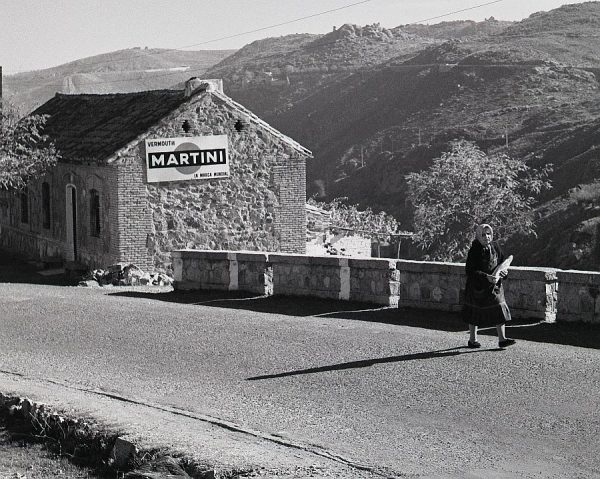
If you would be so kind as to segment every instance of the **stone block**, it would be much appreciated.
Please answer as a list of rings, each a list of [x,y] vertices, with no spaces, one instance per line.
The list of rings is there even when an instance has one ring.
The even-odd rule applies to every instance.
[[[343,258],[327,255],[329,256],[313,256],[307,257],[308,261],[306,262],[310,265],[315,265],[339,268],[343,259]]]
[[[396,269],[396,264],[398,260],[380,258],[372,259],[348,259],[348,266],[352,269],[363,269],[367,270],[378,269]]]
[[[507,277],[507,281],[511,280],[523,280],[528,282],[537,281],[544,283],[554,281],[557,279],[557,270],[552,268],[514,267],[509,268],[509,276]]]
[[[600,285],[600,273],[596,272],[580,271],[567,270],[569,271],[558,271],[557,276],[559,284],[564,284],[568,283],[577,284],[581,284]]]
[[[115,442],[110,454],[110,461],[114,468],[121,469],[126,468],[138,452],[137,446],[132,442],[119,436]]]
[[[269,260],[273,265],[282,263],[289,264],[308,264],[309,261],[306,255],[295,254],[291,254],[269,253]]]
[[[263,263],[267,264],[269,261],[269,254],[260,252],[237,252],[237,259],[239,263],[245,262],[248,263]]]
[[[172,256],[172,260],[174,279],[180,281],[183,279],[184,264],[183,260],[180,255],[176,256]]]
[[[396,264],[396,268],[403,273],[423,273],[423,262],[419,261],[407,260],[398,260]]]
[[[229,258],[230,251],[214,250],[207,250],[185,249],[177,250],[171,254],[177,254],[182,258],[186,259],[207,260],[213,261],[218,260],[228,260]]]

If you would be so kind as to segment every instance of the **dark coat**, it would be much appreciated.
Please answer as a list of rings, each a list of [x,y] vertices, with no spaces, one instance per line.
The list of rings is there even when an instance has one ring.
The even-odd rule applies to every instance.
[[[474,240],[468,253],[466,264],[466,273],[467,277],[463,308],[463,321],[479,326],[491,326],[501,324],[511,319],[510,311],[506,303],[501,279],[493,285],[488,280],[485,274],[491,274],[496,267],[505,259],[503,252],[497,242],[492,242],[491,248],[484,248],[478,240]]]

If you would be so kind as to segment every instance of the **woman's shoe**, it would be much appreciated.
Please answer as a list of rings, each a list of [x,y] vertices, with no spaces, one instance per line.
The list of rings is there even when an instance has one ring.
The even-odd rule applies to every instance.
[[[471,348],[480,348],[481,346],[481,344],[477,341],[472,342],[472,341],[469,340],[468,343],[468,347]]]
[[[508,338],[506,339],[501,341],[500,340],[498,344],[500,348],[504,348],[515,344],[517,342],[513,339],[508,339]]]

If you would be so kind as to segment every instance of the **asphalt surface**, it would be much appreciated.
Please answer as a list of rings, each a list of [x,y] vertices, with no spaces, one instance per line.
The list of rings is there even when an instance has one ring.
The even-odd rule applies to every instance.
[[[466,349],[466,329],[453,314],[372,308],[366,305],[309,299],[251,298],[225,293],[181,293],[112,288],[91,289],[26,283],[0,283],[0,389],[13,388],[51,394],[50,384],[60,384],[66,398],[76,390],[106,392],[94,409],[99,415],[111,401],[110,394],[162,409],[160,415],[179,410],[189,414],[188,419],[178,417],[175,430],[190,437],[192,417],[214,420],[211,427],[233,425],[250,443],[273,444],[282,455],[315,454],[315,462],[326,469],[323,456],[330,456],[332,463],[358,467],[355,477],[366,471],[387,477],[600,477],[600,351],[600,328],[524,323],[507,329],[509,335],[520,339],[516,346],[501,351],[492,332],[481,336],[482,350]],[[153,420],[148,415],[145,427],[159,435],[169,419]],[[258,465],[264,452],[256,450]]]

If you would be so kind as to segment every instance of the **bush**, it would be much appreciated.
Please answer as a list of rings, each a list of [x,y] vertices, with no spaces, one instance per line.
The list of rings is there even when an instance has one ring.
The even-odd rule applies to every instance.
[[[464,259],[473,239],[476,224],[489,223],[499,237],[507,237],[516,233],[528,235],[535,233],[532,209],[535,197],[543,189],[551,187],[547,177],[551,169],[549,165],[540,171],[532,169],[520,160],[512,159],[504,153],[489,156],[478,148],[474,143],[463,140],[451,142],[449,151],[433,161],[433,165],[424,172],[407,174],[408,198],[414,207],[415,241],[424,250],[427,259],[449,261]]]

